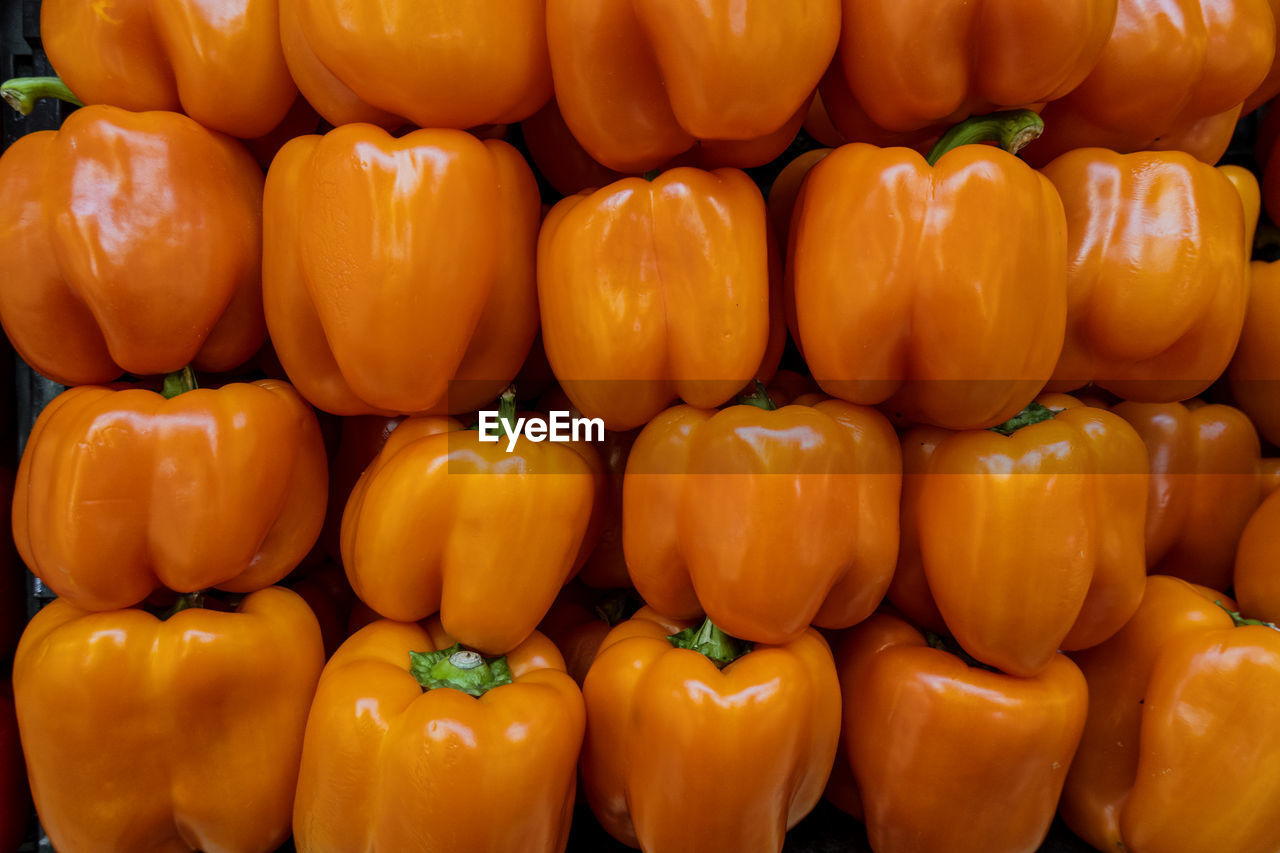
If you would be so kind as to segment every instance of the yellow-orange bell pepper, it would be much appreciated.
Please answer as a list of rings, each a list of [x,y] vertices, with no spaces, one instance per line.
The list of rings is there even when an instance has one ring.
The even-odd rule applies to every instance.
[[[869,120],[890,132],[911,132],[933,127],[942,130],[973,115],[1047,102],[1067,95],[1085,79],[1097,61],[1115,22],[1117,0],[978,0],[912,0],[843,0],[843,25],[835,72],[840,74]],[[824,95],[832,83],[824,82]]]
[[[993,431],[946,432],[920,427],[903,436],[904,457],[910,460],[904,492],[902,546],[892,599],[909,616],[923,613],[922,625],[936,629],[935,611],[965,651],[982,662],[1015,676],[1035,676],[1056,659],[1059,648],[1078,649],[1098,644],[1121,628],[1139,604],[1146,575],[1144,536],[1149,481],[1146,449],[1136,431],[1120,417],[1062,395],[1046,395],[1014,421]]]
[[[1068,332],[1051,388],[1068,391],[1092,381],[1127,400],[1158,403],[1185,400],[1206,390],[1226,369],[1241,333],[1249,291],[1248,251],[1258,210],[1256,180],[1213,168],[1182,152],[1120,154],[1099,149],[1082,149],[1060,156],[1042,170],[1058,189],[1066,211],[1069,243]],[[1235,180],[1242,180],[1254,200],[1247,216]]]
[[[585,724],[583,700],[553,643],[535,632],[505,656],[494,661],[456,645],[434,619],[427,627],[380,620],[363,628],[347,640],[324,668],[307,723],[293,824],[298,853],[349,853],[361,850],[444,853],[521,850],[531,853],[559,853],[565,849],[574,798],[577,761]]]
[[[7,201],[0,209],[0,321],[18,353],[36,370],[62,384],[108,383],[126,372],[142,376],[176,372],[189,364],[209,372],[228,371],[250,359],[266,339],[261,304],[262,173],[244,146],[181,115],[167,112],[134,113],[108,106],[87,106],[72,113],[58,131],[36,132],[21,138],[0,157],[0,193]]]
[[[58,850],[133,853],[143,850],[273,853],[288,836],[307,715],[325,658],[319,625],[303,600],[288,590],[273,587],[250,594],[233,613],[197,608],[181,610],[164,621],[140,610],[85,613],[64,600],[54,601],[36,615],[23,635],[14,664],[14,690],[23,748],[40,823]]]
[[[1120,403],[1112,409],[1135,428],[1147,446],[1151,476],[1146,525],[1147,570],[1175,576],[1219,590],[1230,586],[1235,553],[1243,529],[1261,500],[1260,445],[1256,431],[1245,415],[1235,408],[1192,401],[1191,405]]]
[[[543,617],[560,589],[582,565],[594,544],[593,513],[605,474],[593,450],[583,444],[520,441],[509,454],[505,442],[484,442],[478,430],[462,430],[457,422],[446,418],[410,418],[399,425],[356,485],[343,515],[341,545],[344,566],[356,595],[382,616],[401,621],[418,621],[439,612],[444,629],[463,644],[489,654],[505,654],[525,640]]]
[[[287,144],[272,163],[265,196],[263,298],[271,338],[281,362],[302,395],[319,408],[336,414],[457,413],[471,410],[496,397],[519,370],[536,334],[538,321],[534,268],[540,205],[535,179],[520,154],[504,141],[483,141],[457,130],[422,130],[397,138],[368,125],[348,125],[321,136],[305,136]]]
[[[1059,654],[1039,676],[1023,679],[974,667],[942,648],[931,648],[923,635],[902,620],[882,612],[845,634],[836,653],[844,710],[841,761],[848,763],[858,790],[872,848],[879,853],[919,853],[926,850],[953,853],[1034,853],[1047,835],[1070,762],[1079,741],[1086,714],[1087,689],[1078,667]]]
[[[183,392],[169,399],[148,390],[83,386],[66,391],[47,406],[35,423],[19,467],[12,513],[15,542],[26,565],[54,591],[74,605],[93,611],[136,605],[161,584],[184,594],[212,587],[243,593],[274,584],[297,566],[316,541],[325,516],[327,474],[325,448],[313,410],[283,381],[264,381]]]
[[[705,613],[720,629],[747,641],[775,644],[791,642],[805,633],[811,623],[825,628],[846,628],[869,616],[880,603],[891,579],[897,551],[901,464],[898,443],[889,422],[876,410],[820,397],[772,411],[752,405],[735,405],[719,412],[680,405],[659,415],[639,434],[628,461],[623,494],[623,545],[630,577],[643,599],[657,611],[677,619],[693,619]]]
[[[1089,712],[1081,745],[1065,785],[1061,812],[1069,827],[1100,851],[1203,853],[1230,850],[1239,853],[1269,853],[1280,847],[1280,765],[1273,759],[1280,749],[1280,729],[1275,722],[1275,697],[1280,696],[1280,631],[1260,625],[1233,627],[1229,598],[1165,575],[1149,577],[1142,603],[1132,620],[1108,642],[1074,655],[1088,682]]]
[[[1260,434],[1271,444],[1280,444],[1280,336],[1276,332],[1280,319],[1280,263],[1254,262],[1251,266],[1252,278],[1247,310],[1239,343],[1228,369],[1228,378],[1232,395],[1236,403],[1249,417]]]
[[[1246,525],[1239,541],[1233,573],[1233,589],[1242,611],[1254,617],[1280,624],[1280,498],[1273,492],[1259,506]]]
[[[623,843],[650,853],[693,853],[712,850],[781,853],[785,832],[816,806],[831,770],[839,736],[840,690],[828,643],[812,628],[785,646],[756,646],[748,652],[708,622],[699,629],[669,622],[646,608],[607,635],[582,687],[589,721],[582,759],[583,787],[593,812],[608,832]]]
[[[545,0],[469,0],[465,3],[423,3],[416,0],[386,0],[373,4],[353,4],[336,0],[280,0],[280,37],[290,72],[305,98],[333,125],[369,122],[390,130],[406,124],[461,129],[519,121],[535,113],[552,95],[544,13]]]
[[[242,138],[261,137],[280,124],[299,94],[287,67],[281,45],[277,0],[222,0],[216,4],[194,0],[109,0],[92,4],[77,0],[46,0],[40,6],[42,44],[61,78],[85,104],[108,104],[132,110],[181,110],[208,128]]]
[[[964,142],[998,137],[1013,150],[1035,134],[1038,118],[1021,111],[963,126],[934,150],[935,167],[911,149],[851,144],[837,149],[811,169],[792,214],[788,282],[796,310],[793,333],[816,380],[828,394],[859,404],[885,403],[911,420],[959,430],[994,426],[1016,415],[1043,389],[1061,350],[1066,314],[1066,225],[1062,204],[1049,181],[1003,150]]]
[[[1215,163],[1226,150],[1244,101],[1264,82],[1276,52],[1276,19],[1269,0],[1119,0],[1115,25],[1093,71],[1071,94],[1048,105],[1043,113],[1047,128],[1045,138],[1028,152],[1033,161],[1041,164],[1071,149],[1095,146],[1123,152],[1154,150],[1185,150],[1206,163]]]
[[[804,118],[811,95],[835,51],[840,25],[840,0],[790,0],[785,5],[768,0],[712,0],[695,4],[680,0],[547,0],[547,32],[557,99],[566,124],[591,157],[610,168],[631,173],[657,168],[704,140],[716,149],[711,165],[758,166],[778,157],[794,138]]]
[[[545,353],[566,394],[586,417],[601,417],[609,430],[628,430],[645,424],[678,397],[695,406],[712,407],[725,403],[755,376],[766,356],[771,336],[770,275],[772,255],[764,200],[754,183],[740,170],[704,171],[679,167],[651,181],[630,177],[595,192],[565,198],[547,215],[538,244],[538,289]]]

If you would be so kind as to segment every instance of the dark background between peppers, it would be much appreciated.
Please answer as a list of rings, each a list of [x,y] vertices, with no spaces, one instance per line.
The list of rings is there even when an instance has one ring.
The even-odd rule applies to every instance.
[[[6,340],[0,339],[0,435],[0,458],[16,459],[39,412],[63,387],[39,376],[14,355]],[[42,49],[39,32],[40,0],[0,0],[0,79],[54,73]],[[785,853],[871,853],[863,825],[824,801],[788,834]],[[0,152],[26,133],[58,127],[70,107],[56,102],[41,102],[28,118],[0,105]],[[612,853],[630,850],[604,833],[581,798],[577,804],[568,847],[569,853]],[[790,148],[776,162],[747,171],[766,193],[780,169],[802,152],[819,146],[802,131]],[[1252,152],[1257,120],[1248,117],[1239,127],[1223,163],[1236,163],[1256,170]],[[1056,821],[1040,853],[1073,853],[1092,849]],[[32,578],[28,579],[28,616],[34,613],[53,596]],[[27,841],[22,851],[53,850],[33,815]],[[539,184],[545,201],[554,202],[559,196],[539,174]],[[514,127],[509,140],[524,152],[518,127]],[[1219,395],[1216,387],[1204,396],[1215,400]],[[290,842],[278,853],[291,853],[294,849]],[[11,661],[5,661],[2,669],[7,679]],[[3,518],[7,524],[7,506]]]

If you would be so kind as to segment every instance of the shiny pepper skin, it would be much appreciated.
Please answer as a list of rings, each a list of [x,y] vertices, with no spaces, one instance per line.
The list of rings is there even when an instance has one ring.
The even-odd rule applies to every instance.
[[[1280,319],[1280,263],[1254,262],[1251,266],[1252,280],[1247,311],[1240,340],[1228,370],[1228,378],[1232,395],[1237,404],[1249,417],[1260,434],[1271,444],[1280,444],[1280,337],[1275,333]]]
[[[1256,618],[1280,624],[1280,499],[1273,492],[1260,505],[1244,528],[1237,550],[1233,576],[1233,589],[1242,611]]]
[[[1261,500],[1260,445],[1256,431],[1243,413],[1233,407],[1192,402],[1188,404],[1149,404],[1122,402],[1112,409],[1136,429],[1147,447],[1151,476],[1150,496],[1147,509],[1146,546],[1148,571],[1180,577],[1218,590],[1229,587],[1236,549],[1244,527]]]
[[[660,414],[641,432],[629,456],[623,494],[623,545],[630,576],[642,598],[662,614],[689,620],[704,614],[734,638],[779,645],[803,636],[811,623],[826,628],[845,628],[869,616],[885,595],[896,559],[901,467],[899,447],[889,421],[874,410],[815,395],[772,412],[745,404],[718,411],[679,406]]]
[[[831,653],[825,640],[812,628],[785,646],[758,646],[721,670],[697,651],[674,648],[667,637],[683,628],[645,608],[607,635],[585,680],[583,691],[589,723],[582,759],[583,788],[596,818],[617,840],[650,853],[691,853],[714,850],[781,852],[785,832],[816,806],[831,769],[839,737],[840,695]]]
[[[1182,150],[1209,164],[1215,163],[1225,153],[1244,102],[1266,78],[1276,53],[1276,21],[1270,0],[1119,0],[1115,26],[1094,70],[1071,94],[1048,105],[1043,113],[1047,128],[1045,137],[1027,150],[1032,162],[1041,164],[1075,148],[1098,147],[1119,151]]]
[[[965,145],[948,152],[932,167],[914,150],[852,144],[837,149],[810,170],[792,215],[788,283],[795,307],[793,333],[816,380],[829,395],[867,406],[884,402],[911,421],[956,429],[984,428],[1002,423],[1020,412],[1046,384],[1060,353],[1066,320],[1066,223],[1060,199],[1049,181],[1006,152],[981,145]]]
[[[844,0],[840,50],[833,68],[870,121],[889,132],[908,132],[931,128],[944,129],[969,117],[1054,100],[1072,92],[1094,68],[1114,24],[1118,0]],[[824,96],[832,84],[824,83]]]
[[[1069,243],[1068,332],[1051,387],[1067,391],[1091,381],[1127,400],[1161,403],[1189,399],[1207,388],[1225,371],[1239,339],[1249,295],[1248,253],[1258,209],[1256,181],[1250,176],[1243,179],[1253,200],[1248,216],[1232,176],[1181,152],[1120,154],[1100,149],[1078,149],[1054,160],[1042,170],[1058,189],[1066,211]]]
[[[21,640],[14,666],[14,687],[20,732],[39,820],[58,850],[127,853],[148,850],[178,853],[273,853],[288,837],[306,719],[325,658],[320,630],[304,600],[288,590],[273,587],[250,594],[233,613],[188,608],[163,621],[139,609],[88,613],[59,598],[36,614]]]
[[[161,585],[182,593],[214,587],[243,593],[271,585],[289,573],[314,545],[324,519],[328,463],[315,414],[285,382],[266,380],[188,391],[168,400],[149,390],[83,386],[66,391],[51,402],[37,419],[19,467],[12,513],[15,542],[26,565],[64,600],[88,610],[107,610],[136,604]]]
[[[576,573],[594,546],[597,525],[592,523],[598,494],[606,478],[595,452],[586,446],[521,440],[514,452],[506,453],[506,444],[482,442],[477,430],[464,430],[449,418],[410,418],[391,431],[382,450],[355,486],[343,516],[341,540],[342,562],[358,597],[385,618],[414,622],[438,613],[445,630],[465,645],[487,654],[503,654],[519,645],[537,627],[563,585]]]
[[[538,291],[546,355],[567,396],[586,417],[601,417],[609,430],[627,430],[644,425],[678,397],[695,406],[712,407],[725,403],[755,376],[769,348],[771,327],[769,242],[766,207],[758,189],[744,172],[728,169],[712,172],[680,167],[649,181],[633,177],[560,201],[545,218],[538,245]]]
[[[900,619],[881,612],[844,635],[836,652],[844,712],[841,762],[847,762],[858,789],[872,849],[879,853],[918,853],[923,850],[956,853],[1035,853],[1047,834],[1067,772],[1085,721],[1088,690],[1077,666],[1059,654],[1040,675],[1024,679],[972,667],[946,650],[930,647],[921,633]]]
[[[1005,436],[991,431],[946,432],[922,426],[903,436],[904,458],[910,459],[903,508],[903,542],[893,596],[907,614],[925,613],[924,623],[939,629],[932,614],[939,611],[948,633],[975,659],[1015,676],[1034,677],[1057,659],[1058,648],[1077,649],[1098,644],[1121,628],[1139,604],[1146,575],[1144,540],[1149,481],[1146,449],[1137,432],[1118,415],[1085,406],[1066,395],[1046,395],[1039,401],[1058,414]]]
[[[46,0],[40,5],[42,42],[58,75],[85,104],[108,104],[132,110],[168,110],[184,112],[206,127],[241,138],[261,137],[279,125],[298,97],[281,48],[277,0],[98,0]]]
[[[323,670],[308,722],[293,820],[298,853],[349,853],[371,849],[399,853],[464,853],[517,850],[533,853],[558,853],[565,849],[574,798],[577,761],[585,723],[583,701],[552,642],[536,632],[506,655],[513,681],[475,698],[454,688],[423,689],[409,671],[410,653],[449,648],[454,642],[434,620],[426,626],[378,620],[349,638]]]
[[[321,136],[304,136],[287,144],[272,163],[266,186],[263,292],[267,321],[277,355],[301,394],[320,409],[340,415],[468,412],[496,397],[518,372],[538,330],[534,268],[540,204],[535,178],[518,152],[504,141],[483,141],[457,130],[422,130],[397,138],[369,125],[346,125]]]
[[[189,365],[211,373],[231,370],[251,358],[265,340],[260,291],[263,181],[261,171],[244,147],[228,137],[208,131],[189,118],[172,112],[134,113],[108,106],[89,106],[73,112],[58,131],[35,132],[21,138],[0,157],[0,194],[7,200],[0,212],[0,321],[19,355],[44,376],[66,385],[109,382],[128,372],[140,376],[170,373]]]
[[[333,125],[367,122],[393,130],[403,125],[461,129],[520,121],[536,112],[553,95],[546,37],[544,0],[469,0],[465,3],[423,3],[416,0],[386,0],[376,3],[352,3],[341,0],[280,0],[280,34],[288,67],[305,98]]]
[[[1108,642],[1074,655],[1088,682],[1090,710],[1083,738],[1064,790],[1062,814],[1069,827],[1099,850],[1123,849],[1135,853],[1269,853],[1280,847],[1280,766],[1273,760],[1280,748],[1274,697],[1280,694],[1280,631],[1262,626],[1233,627],[1233,619],[1216,602],[1231,607],[1233,602],[1215,591],[1165,576],[1150,576],[1141,606],[1126,627]]]
[[[808,101],[834,53],[840,28],[840,0],[710,0],[693,4],[683,0],[547,0],[547,31],[557,99],[566,124],[591,157],[610,168],[633,174],[660,167],[697,144],[715,165],[758,166],[778,157],[795,137],[808,107]]]

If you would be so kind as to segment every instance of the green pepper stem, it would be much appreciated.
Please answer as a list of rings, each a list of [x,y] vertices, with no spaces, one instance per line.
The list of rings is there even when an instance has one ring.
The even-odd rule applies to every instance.
[[[689,627],[667,638],[675,648],[696,651],[709,659],[717,668],[721,669],[751,651],[752,644],[730,636],[717,627],[708,618],[698,627]]]
[[[24,116],[30,115],[34,108],[36,101],[43,98],[55,98],[79,107],[85,106],[58,77],[28,77],[10,79],[0,84],[0,96],[15,110]]]
[[[1213,602],[1231,617],[1235,627],[1253,626],[1264,627],[1280,631],[1280,627],[1274,623],[1256,619],[1244,618],[1240,612],[1230,610],[1222,600],[1218,600]]]
[[[1025,427],[1053,419],[1058,412],[1033,401],[1020,413],[1004,423],[990,428],[990,431],[996,432],[1008,436]]]
[[[166,375],[163,381],[161,394],[167,399],[171,399],[183,393],[194,390],[198,387],[194,373],[188,365],[179,371]]]
[[[778,407],[771,399],[764,384],[758,379],[754,379],[751,392],[745,392],[739,396],[737,402],[741,405],[747,405],[754,406],[767,411],[775,411]]]
[[[159,617],[162,621],[166,621],[178,613],[190,609],[196,609],[203,608],[204,604],[204,593],[197,590],[197,592],[181,594],[175,603]]]
[[[1027,145],[1040,137],[1044,130],[1044,123],[1040,116],[1029,110],[1014,110],[973,117],[951,128],[935,145],[926,158],[929,165],[935,165],[944,155],[961,146],[996,141],[1001,148],[1015,155]]]
[[[513,679],[505,656],[489,659],[484,658],[481,654],[455,643],[452,647],[431,652],[410,652],[410,672],[420,684],[424,691],[441,688],[450,688],[478,697],[495,688],[513,683]]]

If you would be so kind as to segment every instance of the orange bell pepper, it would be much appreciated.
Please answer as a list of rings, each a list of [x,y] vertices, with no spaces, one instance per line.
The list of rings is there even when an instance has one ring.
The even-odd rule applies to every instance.
[[[795,308],[794,335],[817,381],[828,394],[863,405],[884,402],[910,420],[956,429],[990,427],[1012,418],[1042,390],[1060,353],[1066,317],[1066,225],[1060,200],[1049,181],[1004,151],[965,142],[998,138],[1015,151],[1039,130],[1036,116],[1020,111],[962,125],[936,146],[928,162],[913,150],[853,144],[836,149],[808,173],[793,213],[788,284]]]
[[[19,467],[12,514],[15,541],[25,564],[59,596],[86,610],[108,610],[136,604],[161,585],[185,594],[213,587],[242,593],[269,586],[287,575],[314,545],[323,522],[328,468],[315,414],[286,383],[272,380],[182,392],[170,399],[150,391],[89,386],[70,389],[53,400],[37,418]]]
[[[1276,331],[1280,318],[1280,263],[1255,262],[1251,265],[1252,281],[1242,335],[1227,373],[1232,395],[1238,406],[1247,414],[1262,437],[1272,444],[1280,444],[1280,345]]]
[[[1246,525],[1239,541],[1233,572],[1233,588],[1242,612],[1271,622],[1280,623],[1280,498],[1272,492],[1259,506]]]
[[[594,546],[593,510],[605,476],[595,452],[584,444],[519,441],[513,453],[506,452],[506,444],[483,442],[478,430],[462,430],[457,422],[446,418],[410,418],[399,425],[355,487],[342,519],[342,561],[356,595],[382,616],[409,623],[439,613],[445,630],[464,644],[487,654],[504,654],[523,642],[543,618],[561,587],[576,573]]]
[[[521,124],[521,132],[531,160],[539,173],[545,177],[555,190],[563,195],[572,195],[588,189],[601,188],[626,176],[593,160],[572,135],[554,99]]]
[[[1089,713],[1082,741],[1064,789],[1061,812],[1068,826],[1098,850],[1265,853],[1280,848],[1280,767],[1273,758],[1280,750],[1280,728],[1275,725],[1275,698],[1280,695],[1280,632],[1260,625],[1233,627],[1232,602],[1214,591],[1165,576],[1150,576],[1140,608],[1125,628],[1106,643],[1074,655],[1089,684]]]
[[[628,461],[623,494],[623,545],[630,576],[642,598],[658,612],[682,620],[706,615],[730,635],[753,642],[783,644],[803,635],[811,623],[826,628],[845,628],[867,618],[881,602],[892,576],[897,551],[901,466],[899,446],[890,423],[876,410],[819,397],[771,411],[767,398],[717,411],[678,405],[658,416],[639,434]]]
[[[164,621],[140,610],[87,613],[60,599],[37,613],[21,640],[14,666],[14,686],[19,725],[36,807],[42,825],[57,849],[128,853],[144,850],[271,853],[288,837],[306,719],[325,657],[319,627],[304,601],[289,590],[270,588],[247,595],[234,613],[195,608],[181,610]]]
[[[109,104],[134,111],[155,110],[183,111],[207,128],[243,138],[261,137],[280,124],[299,94],[287,67],[280,42],[278,0],[233,0],[212,4],[198,0],[113,0],[107,3],[86,3],[81,0],[46,0],[40,6],[42,43],[58,75],[85,104]]]
[[[779,242],[781,251],[785,254],[789,239],[791,221],[803,182],[815,165],[827,157],[831,152],[831,148],[818,148],[802,153],[783,168],[771,184],[767,199],[767,205],[774,233]]]
[[[1188,399],[1209,387],[1226,369],[1241,333],[1249,291],[1247,238],[1253,234],[1257,205],[1247,218],[1231,177],[1181,152],[1122,154],[1096,149],[1082,149],[1060,156],[1042,170],[1058,189],[1067,214],[1069,266],[1068,331],[1051,388],[1068,391],[1092,381],[1123,398],[1143,402],[1169,402]]]
[[[538,329],[535,250],[541,208],[535,179],[520,154],[504,141],[484,141],[457,130],[422,130],[397,138],[367,125],[349,125],[324,135],[298,138],[284,147],[271,166],[266,188],[263,293],[267,321],[277,355],[301,394],[317,407],[336,414],[456,413],[472,410],[495,397],[518,372]]]
[[[1187,151],[1205,163],[1214,163],[1225,153],[1244,101],[1265,81],[1276,53],[1276,21],[1269,0],[1120,0],[1114,28],[1092,72],[1071,94],[1047,106],[1043,114],[1048,129],[1044,139],[1028,152],[1033,162],[1044,163],[1075,148],[1100,147],[1126,153],[1156,149]]]
[[[233,139],[208,131],[186,116],[165,112],[132,113],[110,106],[90,106],[71,113],[59,131],[34,132],[16,141],[0,159],[0,194],[9,201],[0,210],[0,319],[18,354],[36,370],[62,384],[106,383],[125,373],[152,375],[179,371],[189,363],[210,373],[229,370],[252,358],[265,339],[260,292],[262,173],[247,151]]]
[[[933,613],[939,611],[949,633],[977,660],[1015,676],[1035,676],[1052,663],[1058,650],[1094,646],[1119,630],[1138,606],[1146,576],[1144,537],[1149,482],[1146,449],[1136,431],[1120,417],[1062,395],[1047,395],[1013,421],[992,431],[947,433],[931,428],[916,428],[902,437],[904,457],[909,460],[904,493],[902,543],[892,600],[909,616],[922,612],[924,627],[937,629]]]
[[[749,650],[707,621],[700,628],[669,622],[646,607],[607,635],[585,680],[583,693],[590,722],[582,754],[582,782],[590,806],[603,827],[622,843],[648,851],[676,853],[716,850],[781,852],[785,833],[817,805],[831,769],[839,737],[840,697],[833,659],[826,641],[812,628],[784,646],[756,646]]]
[[[298,853],[349,853],[360,850],[445,853],[512,850],[553,853],[565,850],[575,791],[576,766],[585,724],[583,701],[552,642],[534,633],[503,657],[493,661],[457,646],[434,619],[428,627],[378,620],[349,638],[325,667],[307,723],[293,824]]]
[[[1243,529],[1261,500],[1260,445],[1256,431],[1245,415],[1233,407],[1193,402],[1189,404],[1147,404],[1123,402],[1112,409],[1135,428],[1147,446],[1151,475],[1146,527],[1147,570],[1178,577],[1216,589],[1229,587],[1235,554]]]
[[[374,4],[352,4],[334,0],[280,0],[280,37],[290,72],[305,98],[334,126],[365,121],[392,130],[405,124],[460,129],[519,121],[535,113],[553,95],[544,16],[545,0],[471,0],[463,4],[388,0]]]
[[[1024,679],[976,668],[942,648],[931,648],[919,632],[900,619],[881,612],[844,635],[836,654],[844,712],[842,761],[847,762],[859,792],[872,849],[880,853],[943,851],[950,853],[1035,853],[1048,833],[1069,764],[1079,741],[1086,714],[1087,690],[1079,669],[1063,655],[1056,655],[1040,675]]]
[[[556,94],[565,122],[590,156],[611,169],[635,173],[657,168],[704,140],[717,149],[714,165],[757,166],[773,160],[787,148],[803,122],[811,95],[835,51],[840,25],[840,0],[792,0],[788,3],[666,0],[547,0],[546,22]]]
[[[1259,475],[1261,483],[1261,495],[1264,499],[1274,492],[1280,489],[1280,458],[1262,458],[1259,464]]]
[[[602,418],[607,429],[623,431],[644,425],[678,397],[695,406],[714,407],[729,401],[757,373],[769,349],[772,325],[770,299],[771,265],[778,261],[770,247],[765,203],[754,183],[741,171],[678,168],[648,182],[639,178],[625,179],[593,193],[567,197],[547,214],[538,245],[538,290],[545,352],[566,394],[585,416]]]
[[[1065,96],[1080,84],[1096,64],[1115,22],[1117,0],[1022,0],[1018,3],[960,0],[904,2],[900,0],[843,0],[843,24],[835,71],[841,74],[858,104],[874,124],[891,132],[909,132],[932,128],[938,132],[973,115],[1042,103]],[[824,83],[824,96],[831,84]]]

